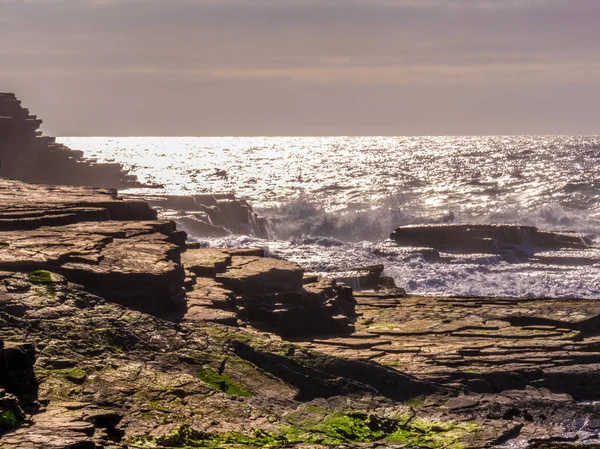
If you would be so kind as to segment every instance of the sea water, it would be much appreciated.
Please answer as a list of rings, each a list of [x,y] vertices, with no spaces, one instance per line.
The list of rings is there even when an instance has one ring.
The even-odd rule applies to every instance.
[[[103,162],[119,162],[141,181],[159,187],[131,189],[124,194],[155,195],[162,193],[189,195],[204,193],[233,193],[248,200],[257,212],[270,221],[272,238],[262,240],[252,236],[232,236],[221,239],[206,239],[190,236],[209,246],[236,246],[263,247],[273,254],[297,261],[309,272],[324,274],[377,264],[385,264],[385,274],[393,277],[398,285],[415,294],[600,298],[600,136],[492,136],[486,137],[192,137],[62,138],[60,142],[84,152],[86,157]],[[431,252],[400,248],[387,238],[394,228],[402,224],[442,223],[501,223],[534,225],[544,230],[579,232],[594,236],[593,247],[579,255],[588,263],[566,262],[562,264],[527,261],[516,263],[495,255],[444,253],[432,258]]]

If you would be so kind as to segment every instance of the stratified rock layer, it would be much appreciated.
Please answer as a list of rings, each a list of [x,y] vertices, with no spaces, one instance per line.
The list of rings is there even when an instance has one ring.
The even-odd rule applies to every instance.
[[[176,320],[205,320],[237,326],[239,320],[251,322],[284,335],[350,331],[353,302],[351,291],[343,286],[334,286],[303,288],[303,272],[297,264],[267,257],[254,251],[240,252],[214,249],[186,248],[186,233],[177,230],[174,221],[156,220],[156,212],[142,201],[125,201],[117,197],[116,191],[79,187],[63,187],[25,184],[17,181],[0,180],[0,271],[31,273],[37,270],[49,270],[85,287],[87,291],[135,309]]]
[[[42,135],[38,129],[42,122],[37,116],[29,114],[29,110],[21,106],[21,102],[11,93],[0,93],[0,176],[31,182],[54,184],[85,185],[92,185],[108,187],[122,187],[135,185],[135,177],[124,173],[120,164],[101,163],[91,160],[84,159],[81,151],[72,150],[64,145],[55,142],[55,138]]]
[[[86,188],[71,188],[24,184],[16,181],[0,180],[0,231],[0,253],[0,270],[30,272],[37,270],[50,270],[63,275],[70,281],[84,285],[88,291],[137,309],[156,312],[162,308],[173,308],[174,304],[184,301],[183,281],[185,273],[179,264],[181,247],[185,244],[185,234],[177,231],[173,222],[155,220],[157,214],[144,202],[126,202],[117,198],[115,191]]]
[[[477,393],[493,393],[529,387],[544,388],[556,393],[566,393],[578,399],[600,399],[600,303],[595,300],[557,299],[397,297],[382,293],[355,293],[361,318],[357,324],[357,333],[344,337],[312,340],[311,347],[351,358],[376,360],[383,365],[401,367],[403,371],[439,384],[456,385]]]
[[[304,284],[304,272],[297,263],[242,252],[240,256],[225,249],[194,248],[186,250],[182,257],[182,263],[193,277],[188,294],[188,310],[185,319],[194,319],[211,317],[211,321],[227,324],[234,323],[239,319],[261,329],[271,331],[283,336],[317,334],[347,333],[352,331],[352,320],[355,303],[351,289],[332,280],[320,280]]]
[[[305,276],[297,263],[265,257],[264,251],[201,248],[185,244],[185,235],[169,221],[159,220],[145,203],[121,201],[111,190],[34,186],[0,179],[0,446],[7,449],[242,447],[380,447],[483,448],[521,437],[516,447],[540,447],[543,441],[564,438],[589,443],[599,439],[600,405],[585,400],[600,399],[600,308],[596,301],[561,299],[418,298],[393,290],[352,294],[350,289],[331,280]],[[381,267],[369,267],[365,276],[380,272]]]
[[[267,221],[255,213],[248,202],[229,194],[207,194],[205,195],[181,196],[164,195],[155,197],[146,197],[152,206],[159,208],[161,215],[176,221],[186,232],[196,237],[223,237],[233,234],[251,235],[261,238],[269,238],[270,233]]]

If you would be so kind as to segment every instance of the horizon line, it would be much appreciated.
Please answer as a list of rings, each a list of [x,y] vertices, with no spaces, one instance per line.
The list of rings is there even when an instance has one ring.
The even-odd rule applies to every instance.
[[[189,134],[179,135],[71,135],[53,136],[58,139],[63,138],[383,138],[428,138],[451,137],[550,137],[600,137],[600,133],[596,134],[450,134],[396,135],[340,135],[309,135],[311,134],[289,135],[193,135]]]

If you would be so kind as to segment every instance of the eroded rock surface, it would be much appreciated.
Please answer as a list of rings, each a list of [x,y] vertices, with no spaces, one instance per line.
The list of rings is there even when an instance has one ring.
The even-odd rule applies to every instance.
[[[393,290],[356,293],[332,280],[306,276],[296,263],[265,257],[264,251],[199,248],[185,243],[185,236],[171,221],[157,220],[145,203],[120,201],[113,191],[26,185],[0,180],[0,378],[0,447],[8,449],[243,447],[375,447],[484,448],[521,437],[524,447],[541,447],[559,439],[593,442],[600,432],[600,406],[591,400],[600,399],[600,307],[595,301],[577,300],[412,297]]]
[[[355,302],[350,289],[331,280],[316,280],[309,283],[304,283],[304,271],[294,262],[265,257],[256,252],[229,251],[224,249],[190,248],[182,256],[183,265],[193,277],[188,295],[188,309],[186,319],[200,319],[210,317],[211,321],[232,324],[240,320],[261,329],[271,331],[283,336],[317,334],[346,333],[352,331]]]
[[[492,393],[528,387],[546,388],[556,393],[566,393],[578,399],[600,399],[600,392],[595,381],[600,378],[600,303],[594,300],[487,298],[451,298],[395,297],[383,294],[363,292],[354,294],[358,301],[357,312],[362,316],[357,324],[357,332],[347,337],[313,340],[312,346],[349,357],[376,360],[384,365],[400,367],[404,371],[438,383],[451,384],[460,383],[470,390],[480,393]]]
[[[224,447],[227,441],[241,441],[243,435],[257,436],[251,429],[260,429],[262,435],[298,443],[323,440],[322,433],[313,429],[314,422],[308,418],[317,413],[323,421],[361,410],[363,417],[357,422],[366,422],[370,410],[383,406],[410,415],[416,414],[408,407],[394,404],[394,398],[409,399],[418,394],[448,394],[443,388],[373,364],[339,359],[304,350],[249,330],[239,330],[203,321],[189,321],[176,324],[108,302],[87,293],[77,286],[53,277],[52,294],[23,275],[5,273],[0,288],[0,337],[14,341],[26,341],[37,348],[35,371],[39,385],[39,401],[45,406],[27,424],[2,436],[2,443],[6,448],[81,447],[142,447],[144,441],[159,442],[164,436],[179,432],[185,426],[195,429],[197,440],[208,440],[208,447]],[[334,397],[347,394],[361,395],[349,402]],[[349,436],[329,435],[332,440],[344,442]],[[8,292],[7,285],[22,285],[21,290]],[[393,428],[406,425],[397,417]],[[169,447],[184,447],[182,443],[165,445]],[[158,443],[149,447],[164,447]]]
[[[176,221],[189,234],[198,237],[223,237],[233,234],[251,235],[261,238],[270,238],[269,226],[266,220],[255,213],[251,205],[246,201],[227,194],[207,194],[205,195],[183,196],[175,196],[165,195],[153,197],[146,197],[152,206],[157,207],[163,217]]]

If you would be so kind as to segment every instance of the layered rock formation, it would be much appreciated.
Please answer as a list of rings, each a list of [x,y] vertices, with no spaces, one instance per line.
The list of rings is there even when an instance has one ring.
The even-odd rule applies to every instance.
[[[135,176],[126,174],[120,164],[108,163],[99,163],[95,160],[85,159],[81,151],[71,149],[56,142],[54,137],[43,136],[38,129],[42,122],[37,116],[30,114],[13,93],[0,93],[0,177],[35,183],[60,185],[93,186],[119,188],[140,186]],[[256,236],[260,238],[268,238],[270,234],[267,221],[258,216],[247,202],[229,194],[182,196],[166,195],[145,198],[160,211],[161,216],[169,220],[176,220],[182,229],[197,237],[222,237],[233,234],[240,234]],[[89,211],[89,218],[95,220],[93,211]]]
[[[92,185],[117,188],[136,185],[134,176],[130,176],[123,172],[120,164],[98,163],[96,161],[84,159],[81,151],[72,150],[62,144],[56,143],[53,137],[43,136],[42,132],[37,130],[43,122],[36,116],[30,114],[28,109],[22,107],[20,102],[13,93],[0,93],[0,176],[30,182],[54,184],[83,185]]]
[[[156,220],[156,213],[144,202],[126,202],[117,198],[115,191],[24,184],[16,181],[0,180],[0,231],[0,270],[7,271],[33,272],[44,269],[61,274],[71,281],[84,285],[87,290],[130,306],[148,311],[169,308],[184,298],[183,284],[184,273],[179,263],[179,253],[185,242],[185,234],[176,230],[174,223]]]
[[[600,442],[600,405],[589,400],[600,400],[600,308],[594,301],[537,299],[420,298],[393,291],[353,292],[330,280],[306,277],[296,263],[264,257],[262,250],[210,249],[188,244],[172,222],[162,220],[143,202],[123,201],[111,190],[41,186],[0,180],[0,446],[7,449],[243,447],[369,447],[484,448],[521,438],[515,447],[552,447],[552,441],[588,443]],[[364,271],[367,278],[381,271],[379,266]]]
[[[255,213],[249,203],[230,194],[208,194],[204,195],[182,196],[165,195],[143,198],[159,210],[161,215],[177,222],[182,229],[196,237],[223,237],[233,234],[251,235],[261,238],[270,238],[269,226],[266,220]]]
[[[354,312],[352,294],[350,290],[331,281],[303,285],[303,270],[295,263],[263,257],[262,251],[236,252],[186,247],[186,232],[176,230],[175,222],[156,219],[156,212],[143,202],[121,200],[112,190],[23,184],[16,181],[0,180],[0,232],[0,266],[0,270],[30,273],[45,269],[64,276],[67,280],[84,286],[87,291],[135,309],[176,320],[196,318],[235,325],[238,319],[269,327],[280,334],[329,333],[350,329],[350,318]]]
[[[0,288],[0,336],[9,341],[26,341],[37,349],[35,367],[41,407],[16,429],[3,434],[1,441],[4,448],[230,447],[242,444],[246,447],[302,445],[312,443],[314,448],[336,444],[414,438],[432,441],[439,439],[457,444],[464,439],[476,441],[478,446],[489,440],[489,435],[477,436],[476,427],[452,422],[441,416],[435,417],[397,402],[423,395],[445,399],[448,390],[366,361],[355,361],[326,356],[284,343],[250,330],[241,330],[194,320],[173,323],[105,301],[58,276],[44,284],[20,273],[3,273]],[[422,429],[433,424],[444,428],[433,432]]]
[[[352,319],[355,315],[355,303],[351,289],[332,280],[320,279],[303,279],[304,272],[296,263],[265,257],[261,250],[253,251],[234,251],[222,249],[190,248],[182,256],[182,263],[188,271],[189,285],[186,319],[206,319],[210,316],[212,321],[227,324],[233,324],[240,320],[260,329],[271,331],[283,336],[317,334],[346,333],[352,330]]]

